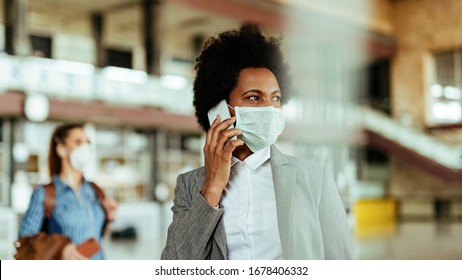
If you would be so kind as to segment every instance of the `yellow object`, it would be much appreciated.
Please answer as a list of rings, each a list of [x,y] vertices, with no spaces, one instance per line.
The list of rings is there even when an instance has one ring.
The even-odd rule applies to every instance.
[[[354,205],[353,211],[355,220],[355,232],[357,237],[363,237],[389,235],[395,233],[396,217],[396,203],[394,199],[390,198],[379,198],[377,199],[362,199],[357,201]]]

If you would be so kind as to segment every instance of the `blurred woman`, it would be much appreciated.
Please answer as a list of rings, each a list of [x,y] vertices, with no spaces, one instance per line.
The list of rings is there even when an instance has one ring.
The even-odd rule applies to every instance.
[[[97,193],[97,187],[92,183],[86,180],[83,175],[83,170],[91,156],[92,151],[89,139],[82,125],[76,124],[59,125],[54,131],[50,141],[48,160],[49,173],[55,190],[55,203],[50,217],[45,220],[45,209],[44,202],[46,194],[44,185],[38,186],[33,192],[30,203],[22,222],[19,233],[19,237],[28,236],[33,236],[42,230],[44,221],[47,233],[58,233],[69,237],[72,243],[66,245],[61,253],[62,259],[88,259],[76,248],[81,244],[92,238],[96,239],[100,245],[106,223],[113,220],[117,206],[114,200],[106,198],[100,202]],[[92,255],[90,259],[104,259],[103,253],[101,249]]]

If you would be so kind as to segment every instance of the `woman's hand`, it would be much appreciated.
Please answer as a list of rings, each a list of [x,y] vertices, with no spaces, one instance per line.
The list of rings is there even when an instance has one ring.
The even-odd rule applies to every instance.
[[[202,189],[201,193],[210,206],[218,206],[222,193],[228,182],[230,174],[231,162],[232,154],[236,147],[244,145],[244,141],[240,139],[232,140],[229,139],[240,134],[239,130],[234,128],[226,129],[235,122],[235,117],[230,118],[221,122],[221,118],[219,114],[212,124],[206,135],[206,140],[204,148],[206,175],[206,180]]]
[[[106,218],[111,222],[115,220],[117,208],[118,208],[118,204],[114,199],[110,198],[105,198],[102,204],[107,214],[107,216]]]
[[[64,248],[62,252],[62,259],[65,260],[88,260],[88,258],[79,253],[75,244],[71,243],[68,243]]]

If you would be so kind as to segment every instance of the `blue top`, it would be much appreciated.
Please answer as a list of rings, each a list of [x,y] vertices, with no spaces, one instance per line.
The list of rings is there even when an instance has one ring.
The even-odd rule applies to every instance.
[[[48,233],[58,233],[68,236],[76,246],[94,236],[101,245],[102,229],[105,219],[104,211],[93,188],[89,182],[84,179],[79,191],[79,196],[63,181],[57,176],[53,176],[52,180],[55,186],[56,192],[56,203],[49,220]],[[19,236],[31,236],[37,234],[41,230],[44,218],[44,200],[45,192],[42,184],[33,191],[28,209],[25,214],[19,232]],[[103,254],[101,250],[90,258],[92,259],[104,259]]]

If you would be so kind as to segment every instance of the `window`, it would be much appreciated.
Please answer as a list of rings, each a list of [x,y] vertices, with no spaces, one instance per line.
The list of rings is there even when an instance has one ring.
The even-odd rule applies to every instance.
[[[105,50],[106,56],[106,66],[113,66],[127,68],[132,68],[132,52],[130,51],[119,50],[113,49],[107,49]]]
[[[462,90],[462,50],[457,50],[453,51],[435,53],[435,81],[431,86],[430,90],[432,103],[431,112],[433,121],[437,123],[457,123],[462,121]]]
[[[40,36],[30,35],[30,39],[33,51],[33,55],[36,56],[46,58],[51,58],[52,56],[52,41],[51,37],[46,37]]]

